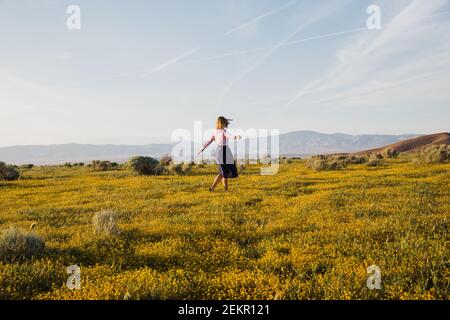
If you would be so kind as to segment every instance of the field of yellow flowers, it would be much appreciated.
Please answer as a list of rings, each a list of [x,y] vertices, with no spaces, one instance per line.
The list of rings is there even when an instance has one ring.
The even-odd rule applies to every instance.
[[[207,191],[216,170],[215,166],[195,167],[190,176],[136,176],[124,168],[102,173],[87,167],[37,167],[23,171],[21,180],[12,182],[0,181],[0,229],[4,230],[11,226],[27,230],[33,225],[33,231],[45,240],[45,253],[40,257],[18,262],[0,261],[0,299],[420,299],[449,299],[449,269],[450,165],[417,165],[403,159],[395,159],[380,168],[354,164],[340,171],[312,171],[300,160],[281,165],[279,174],[272,176],[260,176],[258,167],[247,166],[238,179],[231,182],[228,194],[219,188],[213,193]],[[115,237],[93,233],[92,216],[103,209],[115,210],[121,232]],[[69,290],[66,285],[67,266],[78,265],[81,269],[81,289]],[[372,265],[380,266],[382,289],[369,290],[366,283],[368,277],[367,268]]]

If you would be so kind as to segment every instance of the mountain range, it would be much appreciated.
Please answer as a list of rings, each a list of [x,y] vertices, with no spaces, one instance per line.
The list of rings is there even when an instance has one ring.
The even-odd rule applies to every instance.
[[[122,162],[133,156],[140,155],[145,156],[160,157],[171,152],[173,144],[127,145],[101,145],[79,144],[73,144],[22,146],[0,147],[0,161],[17,165],[30,163],[35,165],[54,164],[61,164],[67,162],[86,162],[94,160],[106,160]],[[327,134],[310,131],[296,131],[280,135],[280,154],[286,156],[305,156],[317,154],[340,153],[348,153],[377,148],[392,144],[419,136],[418,134],[391,135],[354,135],[337,133],[333,134]]]

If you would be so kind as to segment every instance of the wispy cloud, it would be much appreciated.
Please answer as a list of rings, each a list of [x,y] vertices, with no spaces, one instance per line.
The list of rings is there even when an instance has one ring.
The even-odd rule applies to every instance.
[[[341,48],[336,55],[336,63],[330,70],[305,84],[296,93],[292,94],[282,110],[286,111],[297,102],[301,101],[303,106],[308,106],[310,101],[333,101],[344,96],[349,97],[371,89],[374,78],[386,83],[385,88],[398,87],[397,85],[392,86],[388,83],[404,83],[403,79],[421,79],[421,74],[443,75],[437,71],[450,66],[448,55],[440,55],[439,59],[429,59],[433,52],[448,52],[446,47],[450,37],[438,32],[438,28],[450,24],[446,22],[430,20],[430,16],[439,15],[439,10],[443,8],[448,4],[448,0],[425,1],[415,0],[400,11],[382,31],[376,31],[366,32],[352,44]],[[426,47],[420,44],[433,41],[433,46]],[[328,99],[316,99],[318,95],[326,95]],[[393,59],[400,59],[396,65],[392,65]]]

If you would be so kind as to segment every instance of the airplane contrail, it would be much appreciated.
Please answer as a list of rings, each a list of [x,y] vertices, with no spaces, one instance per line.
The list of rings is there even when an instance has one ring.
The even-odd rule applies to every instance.
[[[308,106],[316,104],[320,104],[334,101],[345,100],[349,98],[361,97],[375,93],[381,91],[403,86],[403,85],[420,80],[428,78],[442,74],[447,74],[450,70],[446,69],[437,71],[419,74],[409,77],[409,78],[385,84],[375,88],[371,89],[355,94],[339,95],[332,97],[324,99],[313,101],[307,104]]]
[[[156,67],[146,74],[145,70],[141,69],[129,72],[118,74],[114,74],[107,76],[62,84],[51,86],[51,88],[59,88],[76,85],[79,85],[86,82],[92,82],[101,81],[136,75],[144,74],[143,77],[174,65],[205,62],[209,61],[218,60],[224,58],[238,56],[263,51],[270,50],[276,48],[293,45],[310,41],[323,39],[336,36],[354,33],[366,30],[368,28],[360,28],[356,29],[353,29],[321,35],[295,40],[289,41],[279,44],[232,52],[225,53],[198,59],[179,62],[184,58],[193,54],[199,50],[199,48],[192,49],[169,61],[164,63],[157,67]],[[427,17],[428,18],[436,16],[443,15],[450,13],[450,10],[447,10],[432,14]],[[294,98],[296,96],[291,94],[290,98]],[[0,4],[3,2],[0,0]]]
[[[141,75],[141,78],[144,78],[152,74],[162,70],[176,63],[186,57],[193,54],[199,50],[198,48],[194,48],[154,68],[150,71],[146,71],[142,69],[137,70],[128,72],[101,77],[82,81],[78,81],[51,86],[51,88],[55,89],[60,88],[77,85],[87,82],[93,82],[109,80],[130,76],[134,76]]]
[[[299,44],[305,42],[343,35],[367,30],[367,28],[361,28],[357,29],[353,29],[344,31],[321,35],[285,42],[280,44],[273,45],[238,51],[225,53],[203,58],[181,61],[184,58],[193,54],[199,50],[198,48],[192,49],[171,60],[160,65],[147,72],[143,69],[141,69],[124,73],[116,74],[82,81],[66,83],[52,86],[52,88],[58,88],[77,85],[87,82],[92,82],[108,80],[124,77],[143,74],[142,77],[144,77],[174,65],[178,65],[194,63],[198,63],[217,60],[224,58],[244,55],[278,48],[288,46]]]
[[[254,18],[251,20],[232,29],[228,31],[223,36],[227,36],[237,31],[247,27],[257,22],[262,19],[275,14],[293,5],[298,2],[298,0],[294,0],[284,5],[273,10],[267,12],[259,16]]]
[[[188,56],[192,55],[193,54],[199,50],[199,48],[194,48],[190,50],[185,52],[178,56],[156,67],[150,71],[145,73],[140,77],[143,78],[144,78],[154,73],[162,70],[170,66],[175,64],[179,61],[183,59]]]
[[[293,103],[294,103],[306,94],[313,92],[315,91],[310,89],[310,88],[315,86],[323,81],[323,77],[314,81],[301,90],[294,94],[284,106],[282,109],[284,113]],[[448,11],[443,11],[428,15],[423,17],[424,19],[450,13],[450,10],[446,10]],[[337,69],[332,73],[336,74],[341,73],[348,70],[352,67],[352,63],[348,65],[343,67],[344,68]],[[383,26],[383,30],[389,29],[393,24],[393,22],[390,22]]]
[[[295,40],[289,41],[279,44],[267,46],[259,47],[251,49],[237,51],[225,53],[220,54],[208,57],[191,60],[184,61],[183,64],[203,62],[217,60],[222,58],[238,56],[264,51],[272,49],[299,44],[305,42],[327,38],[347,34],[354,33],[362,31],[366,31],[368,29],[365,27],[363,28],[353,29],[337,32],[321,35]]]
[[[450,70],[444,69],[439,71],[427,73],[418,74],[402,80],[395,82],[388,83],[375,88],[363,91],[356,94],[348,94],[336,95],[332,97],[312,101],[305,104],[307,106],[331,102],[335,101],[344,100],[350,98],[360,97],[372,94],[376,92],[394,88],[399,87],[405,84],[419,80],[424,79],[441,74],[449,73]],[[254,102],[238,104],[237,106],[245,107],[246,106],[252,106],[268,104],[278,102],[286,101],[291,99],[297,95],[292,94],[290,95],[282,96],[266,100],[254,101]],[[307,94],[320,92],[320,90],[311,90],[304,93]]]

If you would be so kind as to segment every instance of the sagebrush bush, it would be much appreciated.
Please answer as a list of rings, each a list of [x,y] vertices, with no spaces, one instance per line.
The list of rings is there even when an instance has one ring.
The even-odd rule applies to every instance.
[[[362,164],[367,163],[368,160],[366,156],[358,156],[352,155],[347,158],[347,162],[350,164]]]
[[[385,158],[383,154],[381,153],[375,153],[377,154],[372,154],[372,156],[380,160],[383,160]]]
[[[398,157],[399,153],[398,151],[394,150],[390,149],[392,148],[388,148],[384,150],[383,154],[384,158],[394,158]]]
[[[130,159],[128,163],[128,167],[135,172],[142,175],[155,175],[159,174],[160,169],[159,165],[159,161],[155,159],[150,157],[146,157],[138,156],[139,157],[134,157]]]
[[[340,155],[322,155],[314,156],[308,159],[306,163],[306,166],[316,171],[331,170],[329,171],[336,170],[340,170],[345,168],[351,164],[362,164],[367,163],[368,159],[364,156],[351,155],[347,154],[342,154]]]
[[[182,163],[176,164],[172,162],[168,166],[164,167],[164,174],[169,175],[188,175],[192,170],[194,165],[189,163]]]
[[[162,175],[166,173],[166,167],[161,164],[157,164],[154,169],[153,172],[154,170],[154,175]]]
[[[162,166],[166,166],[170,165],[173,161],[171,156],[167,155],[163,156],[160,160],[161,161],[159,161]]]
[[[164,174],[167,175],[178,175],[181,171],[181,164],[170,163],[172,164],[168,164],[170,165],[164,167]]]
[[[41,238],[36,235],[32,233],[28,233],[16,228],[12,227],[2,233],[0,239],[0,260],[5,261],[12,262],[25,260],[33,257],[37,257],[41,255],[45,246],[44,242]]]
[[[326,161],[327,160],[316,157],[311,157],[313,158],[308,159],[306,163],[306,165],[307,167],[316,171],[319,171],[326,170],[327,164],[326,166]]]
[[[308,167],[316,171],[331,170],[338,170],[342,169],[346,167],[348,163],[345,156],[328,156],[320,155],[318,156],[314,156],[307,160],[306,165]]]
[[[264,164],[271,164],[273,160],[269,155],[265,155],[263,156],[259,159],[259,163]]]
[[[113,166],[111,162],[109,161],[104,161],[94,160],[92,163],[92,165],[95,171],[109,171],[111,170]]]
[[[6,165],[5,163],[1,162],[0,163],[0,180],[14,181],[20,178],[20,171],[16,168],[12,166]]]
[[[371,154],[367,162],[367,166],[372,167],[382,166],[384,165],[383,156],[380,154]]]
[[[189,163],[183,163],[181,167],[181,173],[182,175],[186,175],[190,173],[192,171],[193,165]]]
[[[117,216],[115,212],[111,210],[104,210],[94,214],[92,221],[94,232],[96,233],[108,235],[116,235],[120,233],[117,223]]]
[[[449,151],[449,146],[445,145],[441,145],[437,146],[432,146],[425,149],[419,152],[415,155],[415,162],[421,163],[424,164],[437,164],[448,163],[450,158],[449,157],[450,149]]]

